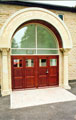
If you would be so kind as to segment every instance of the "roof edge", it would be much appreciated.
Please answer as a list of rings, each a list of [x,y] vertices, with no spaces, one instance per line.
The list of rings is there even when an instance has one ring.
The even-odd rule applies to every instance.
[[[75,12],[76,12],[76,8],[74,7],[63,6],[57,5],[52,5],[40,3],[27,2],[19,1],[0,1],[0,4],[4,4],[13,5],[17,5],[31,7],[37,7],[49,9],[62,11]]]

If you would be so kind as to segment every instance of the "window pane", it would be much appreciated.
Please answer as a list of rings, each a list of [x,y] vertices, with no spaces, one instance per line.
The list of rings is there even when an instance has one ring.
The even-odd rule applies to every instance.
[[[24,27],[18,31],[17,31],[12,40],[12,48],[35,48],[36,47],[35,44],[35,25],[33,24],[29,24],[31,25],[28,25]]]
[[[29,50],[17,49],[12,49],[11,52],[11,54],[36,54],[36,50]]]
[[[41,67],[42,66],[46,66],[46,59],[39,59],[39,66]]]
[[[17,68],[22,67],[22,60],[18,59],[14,59],[13,64],[14,67],[19,67]]]
[[[37,50],[37,54],[58,54],[58,50]]]
[[[58,48],[58,44],[56,38],[52,32],[51,32],[46,28],[42,26],[38,25],[37,26],[37,45],[38,43],[37,47],[40,48]]]
[[[26,59],[26,67],[33,67],[34,65],[34,60],[32,59]]]
[[[54,34],[45,27],[41,25],[37,24],[37,35],[36,32],[36,25],[34,24],[30,24],[26,26],[25,26],[19,30],[17,31],[12,40],[12,48],[15,48],[11,50],[11,53],[14,54],[23,54],[27,55],[26,54],[30,55],[32,54],[36,54],[36,50],[37,50],[37,54],[58,54],[58,50],[48,50],[50,49],[46,50],[45,48],[58,48],[58,43],[56,38]],[[44,48],[44,50],[40,50],[36,49],[39,48]],[[24,50],[26,49],[20,49],[21,48],[27,48],[29,49]],[[36,38],[37,40],[37,48],[36,47]],[[32,51],[30,48],[33,48]],[[18,47],[19,49],[17,49]]]
[[[57,59],[50,59],[50,66],[57,66]]]
[[[58,15],[61,20],[63,20],[63,15],[60,14]]]

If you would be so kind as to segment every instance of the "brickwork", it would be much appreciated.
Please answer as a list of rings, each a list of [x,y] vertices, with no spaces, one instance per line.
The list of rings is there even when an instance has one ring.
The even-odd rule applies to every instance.
[[[69,30],[72,37],[73,45],[73,47],[69,54],[69,80],[75,80],[76,78],[76,13],[68,12],[60,11],[50,10],[56,14],[63,14],[64,16],[64,22],[67,26]],[[13,5],[2,5],[1,3],[0,8],[0,30],[4,24],[9,17],[18,11],[27,7],[23,6],[19,6]]]

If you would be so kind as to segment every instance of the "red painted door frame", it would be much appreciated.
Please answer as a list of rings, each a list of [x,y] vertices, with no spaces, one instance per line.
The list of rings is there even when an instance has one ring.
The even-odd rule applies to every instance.
[[[34,56],[30,55],[32,56],[11,56],[11,65],[12,73],[11,71],[12,75],[12,89],[20,89],[31,88],[35,88],[47,86],[54,86],[59,84],[59,56],[57,55],[32,55]],[[19,59],[22,60],[22,66],[18,68],[16,67],[14,67],[14,61],[15,59]],[[29,60],[27,59],[32,59],[33,63],[33,66],[31,67],[26,67],[26,60]],[[51,59],[56,59],[56,66],[54,65],[52,66],[50,62]],[[38,65],[40,64],[39,61],[39,60],[46,61],[46,65],[42,66]]]

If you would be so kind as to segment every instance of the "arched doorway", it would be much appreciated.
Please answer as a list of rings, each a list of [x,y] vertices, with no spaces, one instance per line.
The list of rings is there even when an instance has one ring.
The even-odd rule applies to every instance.
[[[57,38],[59,47],[55,48],[54,49],[56,50],[51,50],[55,52],[57,51],[56,49],[60,49],[58,50],[59,58],[59,86],[66,88],[70,88],[68,84],[68,53],[69,51],[72,47],[72,42],[70,34],[67,28],[63,22],[53,13],[47,10],[39,8],[27,8],[22,10],[21,10],[13,15],[13,16],[9,18],[9,19],[5,24],[1,30],[0,37],[0,46],[2,53],[2,71],[1,88],[1,92],[3,96],[6,95],[10,94],[10,93],[12,89],[11,71],[11,46],[12,36],[14,36],[14,35],[19,28],[20,26],[21,28],[22,24],[28,24],[29,21],[33,21],[34,19],[34,23],[37,19],[38,20],[43,22],[40,24],[45,26],[41,28],[43,28],[47,27],[47,29],[51,29],[52,32],[50,33],[54,33],[55,37]],[[42,49],[36,47],[36,53],[40,52],[39,53],[39,55],[42,56],[40,53],[44,50],[40,50]],[[50,51],[51,54],[51,51],[50,49],[46,50],[45,49],[44,56],[46,51]],[[47,25],[44,25],[44,21],[45,23]],[[34,51],[34,50],[30,48],[31,50]],[[46,55],[46,56],[50,57],[47,55]],[[56,55],[55,53],[54,55]],[[35,56],[37,56],[36,54]],[[45,59],[44,57],[43,59]],[[54,61],[55,63],[55,60]]]
[[[59,44],[56,36],[53,32],[53,31],[46,27],[41,24],[37,23],[38,21],[39,20],[35,21],[36,22],[26,24],[22,27],[21,25],[20,28],[20,29],[16,31],[12,39],[11,51],[12,59],[12,87],[13,89],[30,88],[35,88],[47,86],[53,86],[58,85],[59,81],[59,48]],[[41,23],[40,20],[39,22]]]

